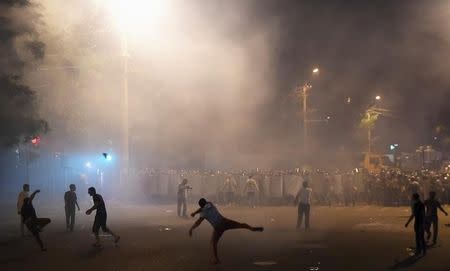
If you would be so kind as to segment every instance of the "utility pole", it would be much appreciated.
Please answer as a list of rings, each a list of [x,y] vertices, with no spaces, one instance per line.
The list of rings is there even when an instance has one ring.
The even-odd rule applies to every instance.
[[[307,82],[300,87],[296,89],[297,98],[299,99],[299,104],[303,103],[303,146],[304,160],[306,160],[306,158],[308,151],[308,122],[312,122],[308,119],[308,90],[312,88],[312,85]],[[312,71],[312,75],[318,75],[319,73],[319,68],[315,67]]]
[[[301,97],[303,101],[303,151],[305,154],[307,153],[308,139],[307,140],[308,134],[308,122],[307,115],[308,111],[307,108],[308,88],[309,90],[312,86],[308,84],[306,84],[302,86],[301,95]]]
[[[122,64],[123,68],[122,79],[122,132],[121,161],[120,184],[127,183],[128,179],[129,169],[129,100],[128,77],[128,56],[129,58],[128,49],[128,43],[127,36],[126,32],[122,34]]]

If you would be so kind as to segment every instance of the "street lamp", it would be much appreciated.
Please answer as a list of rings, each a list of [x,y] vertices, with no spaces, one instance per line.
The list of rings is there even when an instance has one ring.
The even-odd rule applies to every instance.
[[[122,62],[122,122],[121,165],[120,182],[124,183],[128,180],[129,160],[129,106],[128,71],[129,52],[128,47],[128,36],[131,34],[141,34],[157,28],[157,24],[163,21],[162,18],[168,14],[170,0],[103,0],[103,3],[117,25],[121,38]]]
[[[306,155],[307,151],[308,139],[307,140],[308,134],[308,122],[310,122],[307,117],[308,111],[307,107],[308,105],[308,92],[312,87],[312,85],[308,82],[307,81],[304,85],[299,88],[296,91],[298,99],[303,103],[303,151]],[[312,70],[312,75],[318,75],[319,73],[319,69],[320,68],[316,67]]]

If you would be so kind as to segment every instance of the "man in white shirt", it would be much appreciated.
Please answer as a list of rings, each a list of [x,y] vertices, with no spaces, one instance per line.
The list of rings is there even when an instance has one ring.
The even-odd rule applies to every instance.
[[[247,224],[234,221],[230,219],[226,218],[221,215],[217,209],[211,202],[207,202],[205,198],[201,198],[198,203],[200,207],[198,210],[191,214],[193,218],[196,214],[200,214],[200,218],[193,224],[189,231],[189,235],[192,236],[193,230],[199,226],[205,219],[211,224],[214,229],[211,241],[212,243],[213,254],[214,258],[213,263],[216,264],[220,263],[218,256],[217,249],[217,245],[221,237],[225,231],[233,229],[246,229],[252,231],[257,231],[261,232],[265,229],[262,227],[253,227]]]
[[[28,197],[29,192],[30,188],[29,184],[24,184],[23,186],[23,190],[18,194],[17,203],[17,212],[19,216],[20,222],[20,227],[21,235],[24,236],[24,225],[22,219],[21,211],[24,201],[24,199]]]
[[[256,198],[259,191],[259,189],[258,185],[254,179],[253,180],[253,176],[249,176],[245,184],[244,191],[244,193],[246,193],[249,207],[253,207],[253,209],[256,205]]]
[[[305,216],[305,230],[308,230],[309,228],[310,207],[311,201],[312,190],[309,186],[307,181],[304,181],[302,187],[297,194],[295,198],[295,204],[299,203],[298,204],[298,213],[297,228],[300,228],[303,220],[303,216]]]
[[[178,197],[177,208],[177,212],[179,217],[187,217],[187,202],[188,190],[193,189],[188,185],[188,181],[187,179],[183,179],[181,183],[178,186],[177,199]]]

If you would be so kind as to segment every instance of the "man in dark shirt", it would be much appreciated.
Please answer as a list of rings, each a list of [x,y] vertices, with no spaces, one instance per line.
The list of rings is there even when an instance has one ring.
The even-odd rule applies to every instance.
[[[416,251],[415,253],[417,257],[421,253],[426,256],[426,250],[427,248],[425,240],[425,205],[421,202],[419,194],[415,193],[412,196],[412,203],[413,201],[412,209],[412,213],[404,227],[408,227],[409,223],[414,219],[414,226],[416,245]]]
[[[94,246],[99,247],[101,246],[99,235],[99,229],[101,228],[103,232],[108,233],[112,235],[116,244],[120,240],[120,236],[115,234],[108,228],[106,224],[107,220],[107,214],[105,204],[101,195],[97,194],[94,187],[90,187],[88,190],[89,195],[93,197],[94,206],[87,210],[85,214],[90,215],[94,209],[96,212],[95,218],[92,230],[94,234],[96,239],[96,243],[94,243]]]
[[[66,224],[66,228],[72,232],[74,228],[75,220],[75,207],[77,207],[79,212],[80,211],[79,204],[78,206],[77,200],[77,196],[75,192],[76,191],[76,187],[74,184],[70,184],[69,188],[70,190],[66,192],[65,192],[64,196],[65,204]]]
[[[36,212],[33,206],[32,202],[36,194],[40,192],[40,190],[37,190],[31,194],[30,197],[26,197],[21,208],[21,214],[23,223],[24,223],[35,238],[41,249],[41,251],[47,251],[40,237],[40,233],[45,226],[51,222],[51,220],[47,218],[37,218]]]
[[[428,199],[424,202],[426,209],[426,225],[427,239],[429,240],[431,236],[431,225],[433,225],[433,245],[435,245],[437,240],[438,232],[438,209],[440,210],[447,216],[448,214],[442,207],[440,203],[436,198],[436,194],[433,190],[429,194],[429,199]]]

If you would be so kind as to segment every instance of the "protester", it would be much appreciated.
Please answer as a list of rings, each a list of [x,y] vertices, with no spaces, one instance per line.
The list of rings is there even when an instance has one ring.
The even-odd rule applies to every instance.
[[[252,231],[257,231],[261,232],[265,229],[262,227],[253,227],[247,224],[234,221],[229,219],[222,216],[217,209],[211,202],[207,202],[205,198],[201,198],[198,203],[200,207],[199,209],[190,215],[194,218],[196,214],[200,214],[200,218],[193,224],[189,231],[189,235],[192,236],[193,230],[199,226],[205,219],[212,225],[213,229],[212,239],[211,239],[213,254],[213,263],[215,264],[220,263],[217,250],[217,245],[221,237],[225,231],[235,229],[246,229]]]
[[[30,196],[25,198],[22,205],[21,209],[21,213],[23,224],[25,224],[29,230],[35,238],[41,249],[42,252],[47,250],[42,241],[40,237],[40,233],[45,226],[52,221],[48,218],[38,218],[35,210],[33,204],[33,200],[36,194],[40,192],[40,190],[35,190]]]
[[[23,219],[21,214],[21,210],[24,202],[24,199],[28,197],[29,190],[30,188],[29,184],[24,184],[23,186],[23,190],[18,194],[17,201],[17,212],[19,216],[19,222],[20,220],[19,226],[20,224],[20,231],[23,238],[24,235],[24,226]]]
[[[256,182],[253,178],[253,176],[249,176],[245,184],[244,191],[244,192],[247,196],[247,200],[248,206],[254,208],[256,207],[257,197],[259,190],[258,184]]]
[[[107,221],[107,216],[106,207],[102,196],[96,193],[96,189],[94,187],[90,187],[88,190],[89,195],[93,197],[94,206],[87,210],[85,214],[90,215],[95,209],[96,211],[95,219],[93,225],[92,230],[95,236],[96,241],[94,244],[95,247],[100,247],[101,245],[99,237],[99,233],[100,227],[104,233],[108,233],[112,235],[114,239],[114,243],[118,243],[120,237],[111,231],[106,225]]]
[[[435,245],[437,240],[438,234],[438,209],[442,212],[447,216],[448,214],[442,207],[440,203],[436,198],[436,194],[433,190],[429,194],[429,199],[428,199],[424,202],[426,209],[426,224],[427,240],[430,240],[431,236],[431,226],[433,226],[433,243],[431,244]]]
[[[425,206],[422,202],[418,193],[412,194],[412,200],[413,204],[412,209],[412,213],[405,225],[405,229],[414,218],[414,226],[416,246],[416,250],[415,255],[418,256],[422,253],[426,255],[427,246],[425,240]]]
[[[310,226],[309,222],[310,220],[310,209],[312,190],[309,186],[308,182],[304,180],[302,187],[298,192],[295,198],[295,203],[297,204],[298,202],[298,208],[297,229],[301,228],[302,221],[304,215],[305,219],[305,230],[308,230]]]
[[[65,192],[64,196],[65,206],[66,224],[66,228],[67,230],[72,232],[74,228],[75,220],[75,208],[76,206],[79,212],[80,208],[77,201],[76,188],[75,184],[70,184],[69,187],[69,191]]]
[[[236,181],[232,176],[230,179],[229,175],[225,180],[223,186],[222,190],[223,190],[225,198],[225,203],[229,205],[230,205],[234,202],[235,194],[237,190],[237,185]]]
[[[188,184],[188,180],[187,179],[183,179],[181,183],[178,186],[177,199],[178,197],[177,206],[177,213],[179,217],[187,217],[187,201],[188,191],[193,188],[191,188]]]

